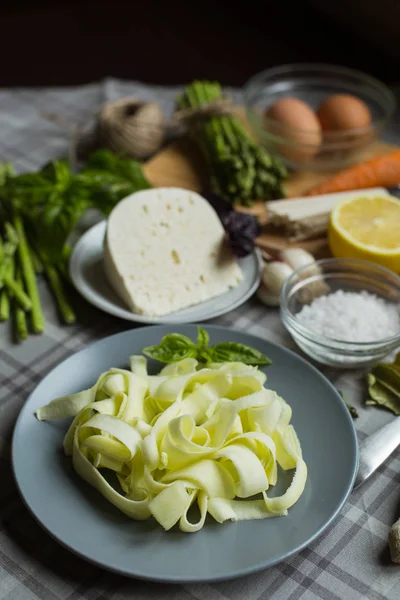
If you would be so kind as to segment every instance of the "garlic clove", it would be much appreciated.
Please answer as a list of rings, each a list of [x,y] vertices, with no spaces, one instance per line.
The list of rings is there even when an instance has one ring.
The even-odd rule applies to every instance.
[[[312,254],[300,248],[288,248],[290,249],[283,250],[280,254],[280,258],[288,264],[295,270],[303,267],[310,266],[301,273],[301,279],[308,277],[321,274],[321,272],[319,267],[316,263],[315,259]]]
[[[321,269],[311,254],[300,248],[293,248],[285,250],[280,253],[280,258],[285,261],[295,270],[303,268],[302,272],[299,275],[299,279],[303,281],[311,278],[309,282],[304,286],[299,288],[297,292],[297,297],[298,301],[304,304],[309,304],[313,299],[329,292],[329,287],[322,277],[315,277],[322,274]]]
[[[280,261],[273,261],[265,264],[262,277],[262,281],[268,292],[274,296],[279,296],[282,286],[285,280],[292,274],[294,270],[289,265],[284,262]]]
[[[295,270],[309,264],[315,263],[314,257],[308,252],[300,248],[291,248],[281,251],[280,258],[291,267]]]
[[[273,307],[279,306],[280,302],[280,297],[279,295],[277,296],[269,293],[269,292],[262,282],[257,291],[257,296],[264,304],[268,306]]]

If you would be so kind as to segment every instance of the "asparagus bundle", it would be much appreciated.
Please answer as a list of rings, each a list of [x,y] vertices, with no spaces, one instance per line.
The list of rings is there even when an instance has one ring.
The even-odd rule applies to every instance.
[[[28,322],[30,322],[31,330],[35,333],[42,333],[44,329],[44,321],[37,284],[35,265],[38,265],[38,260],[28,243],[22,218],[17,213],[13,220],[13,224],[5,222],[3,235],[0,234],[0,321],[7,321],[12,315],[14,322],[16,339],[21,342],[28,337]],[[44,268],[47,272],[50,285],[54,293],[63,321],[67,323],[72,323],[76,320],[73,311],[65,297],[60,276],[55,268],[45,263]]]
[[[2,291],[1,303],[2,311],[2,317],[4,311],[6,318],[9,308],[6,294],[13,296],[16,302],[20,305],[23,310],[28,311],[32,310],[32,303],[29,297],[25,292],[21,284],[14,278],[14,268],[13,263],[14,259],[14,255],[18,247],[19,239],[14,228],[7,222],[5,226],[4,240],[0,235],[0,288]]]
[[[14,217],[14,223],[19,239],[18,250],[18,254],[21,270],[22,277],[32,303],[31,320],[32,324],[32,328],[35,333],[42,333],[44,329],[44,319],[41,307],[34,266],[31,254],[26,237],[23,222],[19,214]]]
[[[192,137],[200,147],[206,158],[211,172],[211,183],[212,191],[231,203],[251,206],[255,200],[270,200],[284,197],[284,192],[282,184],[287,174],[286,169],[277,158],[271,156],[257,145],[243,126],[237,117],[231,114],[222,114],[207,117],[203,119],[196,120],[190,128]],[[177,109],[196,109],[223,100],[222,90],[218,83],[203,81],[195,81],[187,87],[177,101]]]
[[[14,310],[15,332],[18,340],[26,339],[27,335],[26,314],[33,311],[34,304],[25,290],[21,271],[17,256],[20,245],[20,238],[16,230],[8,221],[4,226],[4,231],[2,237],[0,234],[0,287],[1,291],[0,302],[0,319],[4,321],[9,319],[11,312],[11,306]]]

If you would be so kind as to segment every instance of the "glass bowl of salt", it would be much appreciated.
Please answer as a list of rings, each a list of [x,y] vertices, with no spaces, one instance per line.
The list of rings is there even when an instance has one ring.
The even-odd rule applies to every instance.
[[[342,368],[366,367],[382,359],[400,346],[400,277],[390,270],[373,263],[361,260],[332,258],[320,260],[300,268],[290,275],[282,287],[280,301],[282,321],[296,343],[308,356],[322,364]]]

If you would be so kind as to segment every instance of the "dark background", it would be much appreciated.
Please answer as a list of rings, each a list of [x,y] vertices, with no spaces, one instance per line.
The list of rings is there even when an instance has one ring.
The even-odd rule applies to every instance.
[[[159,84],[183,83],[194,78],[216,78],[224,84],[242,85],[251,74],[279,63],[306,61],[321,61],[355,67],[374,74],[389,83],[397,82],[400,72],[400,0],[328,0],[262,1],[245,0],[237,3],[224,0],[179,0],[175,2],[148,0],[138,2],[74,0],[30,1],[12,0],[6,4],[2,1],[0,11],[1,32],[0,37],[0,87],[80,84],[111,76]]]

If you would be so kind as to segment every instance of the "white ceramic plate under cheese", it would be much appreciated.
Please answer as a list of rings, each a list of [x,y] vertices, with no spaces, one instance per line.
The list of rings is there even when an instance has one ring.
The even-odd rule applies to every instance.
[[[151,317],[131,312],[113,290],[106,278],[103,267],[103,245],[106,228],[106,222],[102,221],[90,229],[80,238],[73,251],[70,262],[70,274],[72,281],[77,289],[85,299],[95,306],[108,313],[127,320],[149,324],[156,323],[164,323],[168,324],[198,322],[208,320],[229,312],[242,304],[256,291],[261,279],[262,261],[260,254],[256,251],[244,258],[238,260],[243,273],[243,279],[240,284],[231,290],[217,297],[182,310],[159,317]]]

